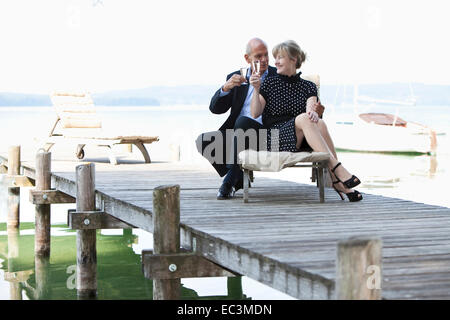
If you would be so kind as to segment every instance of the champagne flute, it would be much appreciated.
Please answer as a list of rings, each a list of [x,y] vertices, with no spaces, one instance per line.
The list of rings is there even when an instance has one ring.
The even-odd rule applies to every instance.
[[[252,61],[253,71],[255,73],[259,73],[260,71],[260,61],[258,60],[254,60],[256,61]]]
[[[243,78],[246,79],[247,72],[247,68],[245,67],[241,68],[240,69],[240,73]],[[244,80],[243,84],[247,84],[246,80],[245,82]]]

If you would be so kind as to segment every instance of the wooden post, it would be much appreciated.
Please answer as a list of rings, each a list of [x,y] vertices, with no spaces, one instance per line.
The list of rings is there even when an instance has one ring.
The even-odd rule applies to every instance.
[[[8,265],[8,272],[14,272],[18,271],[17,268],[17,260],[19,256],[19,243],[20,231],[18,228],[10,227],[8,226],[7,232],[8,250],[8,257],[7,261]],[[10,300],[22,300],[22,290],[20,282],[10,282]]]
[[[35,255],[35,281],[36,285],[35,290],[35,294],[34,298],[38,300],[51,299],[50,272],[50,257],[41,255]]]
[[[169,186],[161,186],[154,189],[153,194],[153,222],[154,228],[153,232],[154,246],[154,254],[160,254],[180,253],[180,230],[179,226],[180,220],[180,189],[179,185],[171,185]],[[180,300],[181,284],[181,279],[172,279],[170,280],[153,280],[153,300]],[[174,264],[168,268],[177,268]]]
[[[381,299],[381,283],[382,277],[381,273],[382,263],[382,243],[380,239],[372,238],[361,238],[355,237],[347,240],[338,242],[337,249],[336,295],[337,300],[377,300]]]
[[[243,199],[244,203],[248,203],[249,201],[249,170],[245,169],[243,169],[243,190],[244,188],[243,195]]]
[[[324,203],[325,202],[324,195],[324,166],[323,162],[319,162],[319,164],[317,168],[317,177],[318,181],[319,193],[320,203]]]
[[[96,229],[88,230],[77,230],[77,294],[79,299],[89,299],[96,298],[97,294],[97,266],[96,243]],[[77,186],[76,205],[76,210],[80,212],[83,211],[93,211],[96,209],[95,200],[95,165],[91,163],[80,165],[76,167],[76,182]]]
[[[46,257],[50,256],[50,204],[35,204],[35,255]],[[47,152],[41,152],[36,154],[36,170],[35,181],[36,190],[41,191],[50,190],[51,186],[51,153]]]
[[[23,300],[22,291],[22,284],[19,282],[10,282],[10,300]]]
[[[20,187],[9,187],[8,190],[8,214],[7,227],[18,228],[20,223],[19,213],[20,211]],[[21,150],[20,146],[10,146],[8,152],[8,175],[20,175],[20,165],[21,167],[20,158]]]

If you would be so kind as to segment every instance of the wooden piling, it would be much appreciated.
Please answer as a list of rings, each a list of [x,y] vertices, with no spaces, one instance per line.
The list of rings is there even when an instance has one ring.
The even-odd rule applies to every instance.
[[[365,238],[355,237],[338,243],[337,252],[336,290],[336,299],[341,300],[377,300],[381,299],[381,293],[382,243],[380,239],[372,238]]]
[[[35,255],[35,293],[34,298],[38,300],[51,299],[50,273],[50,257],[41,255]]]
[[[35,254],[43,257],[50,256],[50,204],[35,204]],[[36,190],[40,191],[51,190],[51,153],[47,152],[41,152],[36,155],[36,170],[35,172]]]
[[[180,245],[180,189],[179,185],[171,185],[167,186],[161,186],[154,189],[153,194],[153,222],[154,228],[153,232],[154,246],[154,254],[161,254],[179,253]],[[153,300],[176,300],[180,299],[181,285],[180,279],[172,279],[168,280],[153,280]],[[176,266],[171,265],[171,267],[176,269]]]
[[[9,187],[8,190],[8,211],[7,228],[18,228],[20,223],[20,187]],[[21,150],[20,146],[11,146],[8,150],[8,175],[20,175],[20,168],[21,164],[20,159]]]
[[[96,243],[96,229],[90,229],[88,230],[77,230],[77,294],[79,299],[91,299],[97,297],[97,266]],[[76,204],[76,209],[78,212],[87,211],[92,211],[96,210],[95,199],[95,165],[91,163],[80,165],[76,167],[76,183],[77,187]]]
[[[17,267],[17,261],[19,257],[19,241],[20,231],[18,228],[10,227],[8,225],[7,234],[8,247],[7,272],[12,273],[19,271]],[[22,292],[21,283],[13,281],[9,281],[10,289],[10,300],[22,300]]]

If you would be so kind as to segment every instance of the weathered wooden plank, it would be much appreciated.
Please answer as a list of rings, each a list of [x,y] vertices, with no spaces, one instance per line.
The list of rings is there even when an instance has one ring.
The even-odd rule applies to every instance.
[[[30,190],[29,197],[29,201],[34,204],[40,204],[38,205],[49,204],[55,204],[72,203],[76,203],[76,199],[73,197],[58,190]]]
[[[11,175],[7,174],[5,175],[1,175],[0,178],[0,183],[1,183],[5,186],[12,188],[27,187],[31,187],[35,185],[35,181],[32,179],[26,176],[20,175]]]
[[[135,228],[135,227],[106,213],[97,211],[87,212],[81,212],[69,211],[68,216],[68,224],[71,229],[81,230],[104,229],[124,229]]]
[[[10,282],[14,282],[18,283],[22,282],[26,282],[29,278],[34,272],[33,268],[29,270],[20,271],[10,272],[5,272],[4,275],[4,280]]]
[[[175,279],[197,277],[232,277],[236,275],[231,272],[197,254],[189,253],[167,254],[155,254],[143,250],[142,255],[143,272],[146,277],[152,279]]]

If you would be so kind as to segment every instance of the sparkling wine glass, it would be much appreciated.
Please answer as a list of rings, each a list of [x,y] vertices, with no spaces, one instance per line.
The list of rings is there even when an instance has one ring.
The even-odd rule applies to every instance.
[[[247,67],[243,67],[241,68],[240,69],[240,73],[243,78],[244,76],[244,79],[246,79],[247,73]],[[248,82],[244,81],[243,84],[245,84]]]
[[[254,73],[259,73],[260,71],[260,61],[258,60],[256,60],[252,62],[253,70]]]

